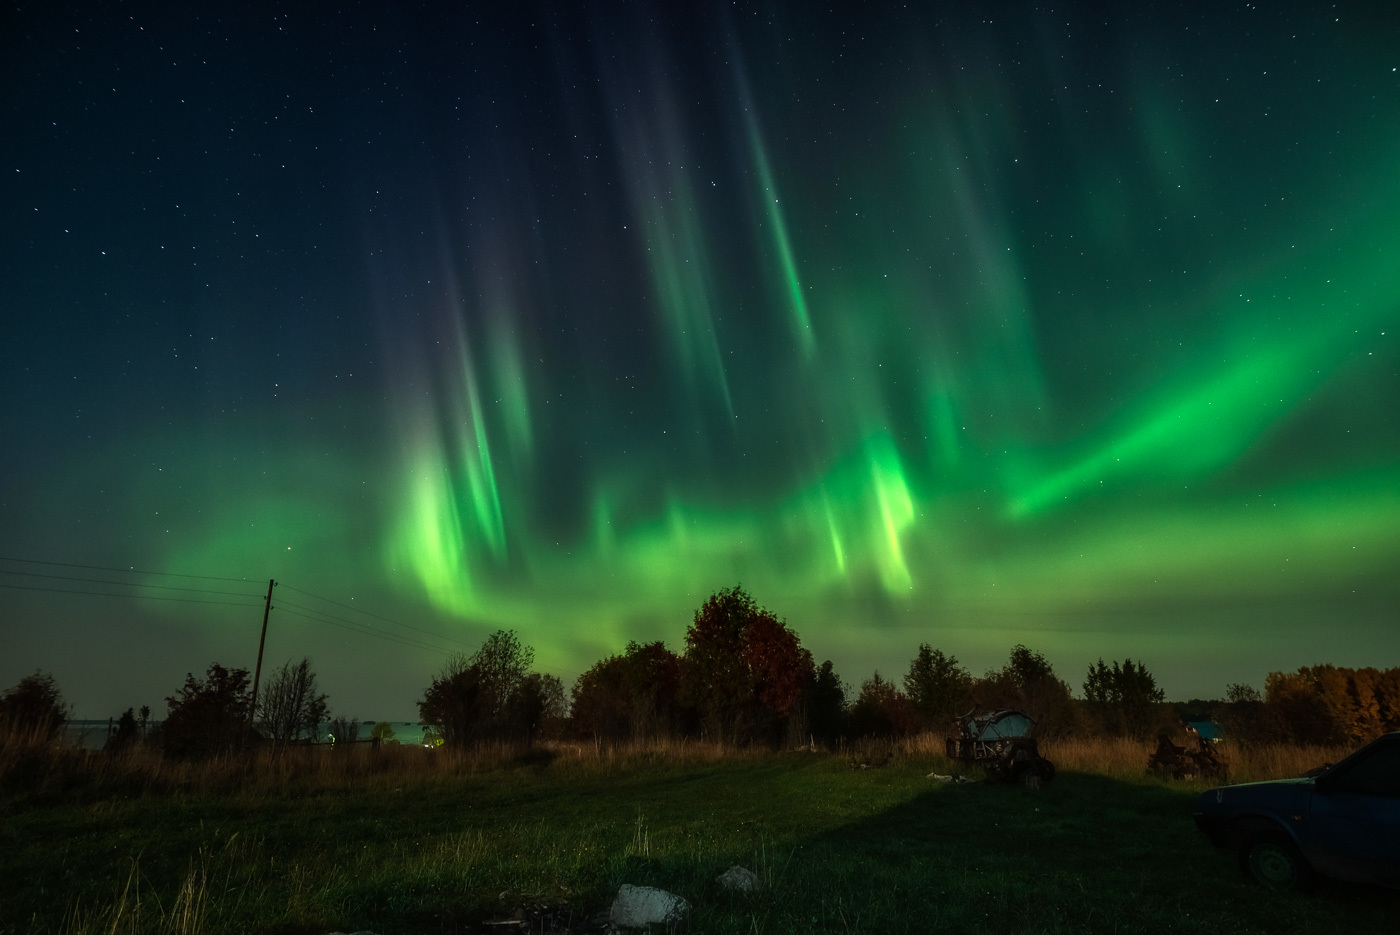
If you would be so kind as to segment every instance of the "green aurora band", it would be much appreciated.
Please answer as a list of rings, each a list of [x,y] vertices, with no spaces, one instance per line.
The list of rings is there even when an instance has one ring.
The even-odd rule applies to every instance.
[[[1389,158],[1348,166],[1366,184],[1309,191],[1289,224],[1225,247],[1175,244],[1165,256],[1114,269],[1117,242],[1163,224],[1117,181],[1090,170],[1078,177],[1079,209],[1030,243],[997,193],[1013,188],[1019,159],[1008,127],[938,101],[927,137],[887,147],[901,157],[829,178],[793,153],[770,164],[751,98],[742,94],[739,136],[758,204],[750,233],[763,310],[786,310],[790,321],[749,323],[720,311],[742,305],[742,276],[715,263],[728,232],[698,192],[707,171],[687,169],[687,134],[665,80],[657,80],[654,125],[635,117],[616,131],[639,235],[623,242],[642,252],[668,385],[650,388],[668,402],[670,425],[702,440],[676,448],[661,434],[625,453],[596,453],[571,531],[559,538],[531,501],[529,478],[549,472],[526,445],[551,380],[505,338],[480,346],[462,333],[445,390],[420,406],[383,555],[397,585],[452,614],[526,631],[555,661],[576,668],[588,660],[550,655],[551,636],[584,638],[600,654],[642,634],[678,640],[688,606],[737,579],[830,652],[904,651],[939,634],[991,656],[1014,638],[1064,649],[1078,622],[1122,632],[1214,626],[1222,613],[1243,621],[1299,599],[1332,602],[1332,612],[1384,625],[1373,606],[1400,548],[1400,476],[1395,457],[1393,322],[1400,303],[1400,194]],[[1217,191],[1232,183],[1191,158],[1189,123],[1147,103],[1139,149],[1182,231],[1213,195],[1178,196],[1178,185]],[[1099,396],[1055,392],[1075,379],[1051,348],[1069,346],[1045,327],[1112,327],[1116,320],[1142,323],[1139,350],[1086,334],[1071,337],[1104,370],[1120,369],[1124,353],[1143,359],[1126,377],[1097,381]],[[1382,435],[1320,463],[1281,452],[1307,445],[1321,414],[1339,408],[1376,421]],[[794,227],[779,209],[779,186],[808,190]],[[1083,287],[1098,267],[1103,296],[1059,297],[1065,282]],[[1073,250],[1031,263],[1026,253],[1078,237]],[[1068,301],[1088,306],[1061,319],[1039,313]],[[1221,646],[1257,638],[1243,622]],[[637,621],[665,618],[670,625],[639,634]],[[848,188],[873,216],[843,206]],[[1389,394],[1356,392],[1389,381]],[[497,438],[517,439],[509,456]]]
[[[1259,681],[1268,665],[1400,663],[1400,354],[1395,343],[1400,296],[1400,85],[1388,50],[1362,36],[1288,47],[1281,36],[1215,56],[1208,42],[1129,17],[1116,44],[1091,61],[1071,42],[1035,25],[890,28],[841,60],[818,36],[787,47],[744,25],[699,64],[681,39],[634,24],[591,36],[593,65],[559,51],[559,86],[548,128],[530,107],[492,109],[492,133],[459,164],[440,154],[420,188],[365,169],[364,191],[387,190],[366,227],[364,318],[380,339],[356,337],[374,363],[328,392],[282,393],[263,410],[133,434],[111,462],[141,513],[109,520],[112,529],[158,527],[159,568],[175,573],[260,573],[477,642],[495,627],[518,629],[546,667],[573,675],[634,639],[680,644],[692,611],[713,591],[740,582],[852,681],[901,669],[925,640],[979,668],[1000,663],[1016,641],[1048,653],[1071,683],[1096,656],[1145,658],[1173,693],[1219,693],[1225,679]],[[470,92],[485,101],[522,78],[500,64]],[[444,114],[423,103],[423,139]],[[96,492],[82,509],[108,516]]]

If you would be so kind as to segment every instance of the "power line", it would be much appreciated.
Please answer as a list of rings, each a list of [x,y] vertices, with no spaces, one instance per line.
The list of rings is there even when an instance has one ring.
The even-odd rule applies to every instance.
[[[474,648],[469,643],[422,628],[403,623],[399,621],[318,595],[286,585],[280,585],[289,590],[359,613],[408,629],[470,648]]]
[[[0,557],[0,561],[28,564],[32,564],[117,572],[121,573],[178,577],[244,583],[249,583],[252,579],[151,571],[146,571],[129,568],[118,568],[106,566],[95,566],[82,564],[4,557]]]
[[[174,602],[181,602],[235,606],[255,606],[257,605],[233,601],[220,601],[149,595],[67,589],[37,587],[0,583],[0,588],[56,593],[76,594],[81,595],[115,597],[131,599],[160,600]]]
[[[280,587],[359,613],[445,641],[474,650],[478,647],[471,643],[408,624],[300,589],[279,582]],[[572,673],[540,666],[534,668],[572,679],[577,677],[577,673]],[[291,604],[302,609],[324,614],[326,612]],[[372,630],[364,630],[372,635],[380,635],[380,631]],[[282,599],[278,606],[286,606],[290,603]],[[405,643],[405,645],[426,645],[419,643]],[[428,646],[437,651],[443,651],[438,647]],[[345,620],[336,616],[334,619]],[[350,624],[354,621],[343,621]]]
[[[136,588],[152,588],[166,590],[174,590],[183,592],[256,597],[258,595],[248,595],[243,592],[224,591],[208,589],[135,583],[69,576],[27,572],[22,572],[0,569],[0,574],[32,577],[89,583],[94,583]]]
[[[358,633],[416,648],[420,648],[444,654],[451,654],[448,650],[425,643],[395,635],[365,629],[352,623],[336,622],[339,618],[328,618],[286,609],[286,602],[281,602],[273,606],[275,610],[280,610],[284,613]]]

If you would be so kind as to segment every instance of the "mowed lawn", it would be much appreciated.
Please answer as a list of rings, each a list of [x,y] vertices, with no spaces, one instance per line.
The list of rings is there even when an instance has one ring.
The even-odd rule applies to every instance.
[[[223,792],[94,793],[32,795],[4,802],[0,826],[0,932],[325,932],[369,929],[382,935],[484,931],[481,923],[525,910],[558,909],[553,918],[589,919],[605,909],[623,882],[661,887],[686,897],[694,906],[688,930],[699,933],[870,932],[1372,933],[1400,931],[1400,897],[1385,890],[1327,882],[1309,897],[1274,894],[1242,882],[1232,855],[1211,848],[1191,822],[1192,799],[1202,786],[1064,772],[1036,793],[1018,787],[941,783],[925,775],[949,766],[936,757],[900,757],[884,768],[856,769],[844,758],[807,752],[696,760],[650,757],[584,766],[539,758],[489,770],[372,773],[337,781],[250,782]],[[758,873],[762,886],[750,895],[724,892],[713,879],[736,862]]]

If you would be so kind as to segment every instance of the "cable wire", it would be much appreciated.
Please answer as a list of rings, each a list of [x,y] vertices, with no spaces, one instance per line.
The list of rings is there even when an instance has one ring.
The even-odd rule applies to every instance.
[[[426,629],[406,624],[378,614],[340,602],[279,582],[277,586],[319,600],[399,626],[425,634],[434,638],[459,645],[473,651],[477,649],[476,645]],[[571,679],[577,678],[577,674],[549,668],[541,665],[534,668]],[[282,600],[281,604],[297,607],[316,613],[326,613]],[[374,630],[362,631],[378,635],[380,631]],[[427,647],[439,651],[439,647]],[[333,617],[339,621],[345,618]],[[415,645],[411,642],[404,645]],[[354,621],[344,621],[349,624]],[[326,614],[329,618],[334,615]],[[408,636],[404,639],[413,639]]]
[[[252,607],[258,605],[232,601],[220,601],[162,596],[105,592],[98,592],[82,590],[37,587],[0,583],[0,588],[14,589],[31,591],[125,598],[129,599],[133,598],[149,600],[161,600],[165,601]]]
[[[223,577],[152,571],[145,571],[128,568],[117,568],[106,566],[96,566],[72,563],[58,562],[6,557],[0,556],[0,561],[29,564],[46,565],[137,574],[179,577],[245,583],[257,579]]]
[[[336,622],[332,620],[283,608],[278,608],[284,613],[343,629],[412,647],[425,649],[445,655],[451,655],[450,651],[424,643],[370,630],[366,630],[356,626]]]
[[[359,613],[408,629],[470,648],[474,648],[472,644],[419,627],[414,626],[368,611],[346,604],[297,588],[279,583],[280,586],[292,591]]]
[[[260,595],[248,595],[243,592],[235,592],[207,589],[125,582],[29,572],[20,572],[0,569],[0,574],[32,577],[89,583],[94,583],[136,588],[150,588],[195,593],[200,593],[224,595],[260,597]]]

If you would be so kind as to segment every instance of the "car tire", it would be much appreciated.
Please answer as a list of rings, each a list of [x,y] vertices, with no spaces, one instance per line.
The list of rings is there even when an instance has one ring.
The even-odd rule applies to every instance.
[[[1246,878],[1270,889],[1298,892],[1305,892],[1311,889],[1315,883],[1315,873],[1295,844],[1285,834],[1274,832],[1255,833],[1244,840],[1239,852],[1240,867]]]

